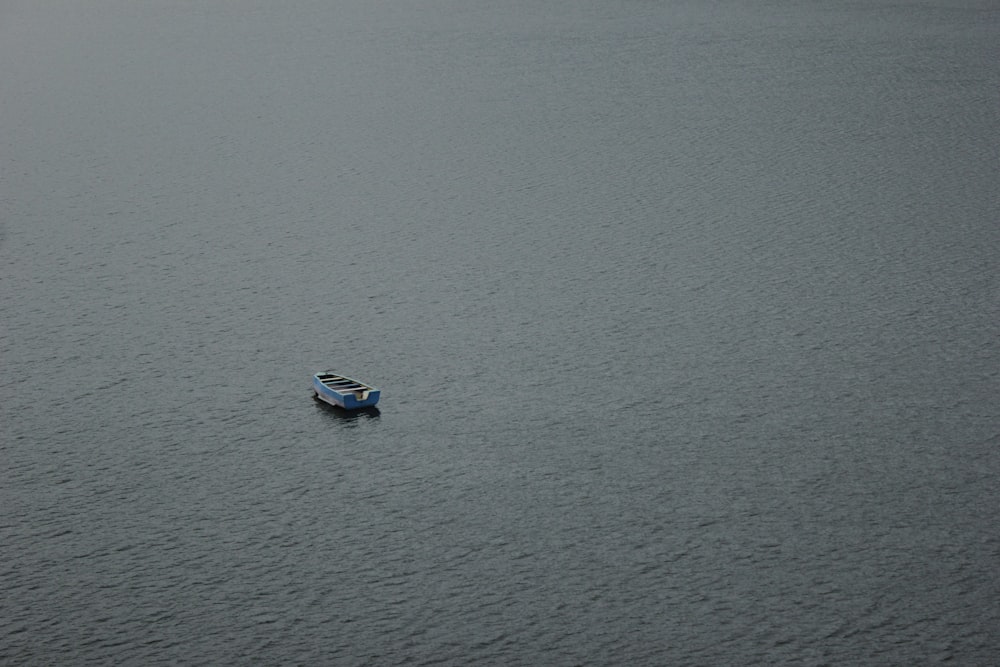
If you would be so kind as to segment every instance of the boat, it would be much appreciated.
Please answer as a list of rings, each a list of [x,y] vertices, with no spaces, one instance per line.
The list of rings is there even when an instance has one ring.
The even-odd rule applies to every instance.
[[[324,371],[313,375],[312,382],[314,398],[344,409],[351,410],[374,407],[378,402],[380,397],[380,390],[372,386],[330,371]]]

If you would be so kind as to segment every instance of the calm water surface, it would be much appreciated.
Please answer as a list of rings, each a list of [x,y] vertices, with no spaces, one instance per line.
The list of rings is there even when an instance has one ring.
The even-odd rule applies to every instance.
[[[447,664],[451,665],[992,664],[1000,652],[1000,447],[1000,187],[1000,9],[995,2],[683,2],[564,0],[199,2],[12,0],[0,3],[0,505],[0,664]],[[311,401],[308,374],[330,367],[381,386],[380,412],[347,418]]]

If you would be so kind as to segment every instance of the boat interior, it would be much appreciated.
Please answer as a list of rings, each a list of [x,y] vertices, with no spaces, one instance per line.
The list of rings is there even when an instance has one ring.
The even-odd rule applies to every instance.
[[[339,376],[326,374],[321,374],[317,376],[323,385],[335,390],[357,391],[372,388],[353,380]]]

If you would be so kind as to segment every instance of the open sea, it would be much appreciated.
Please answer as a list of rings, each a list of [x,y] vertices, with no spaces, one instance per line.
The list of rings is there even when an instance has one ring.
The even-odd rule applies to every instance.
[[[996,665],[1000,650],[1000,2],[981,0],[0,0],[0,665],[555,665]],[[330,368],[381,387],[379,410],[348,416],[312,400],[309,375]]]

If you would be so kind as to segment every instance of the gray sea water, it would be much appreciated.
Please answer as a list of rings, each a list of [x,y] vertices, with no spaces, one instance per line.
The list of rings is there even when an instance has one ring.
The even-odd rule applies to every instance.
[[[1000,148],[1000,4],[992,0],[505,0],[206,0],[0,0],[0,664],[19,665],[121,664],[482,665],[990,665],[1000,660]],[[309,374],[329,367],[382,387],[380,411],[348,417],[311,400]]]

